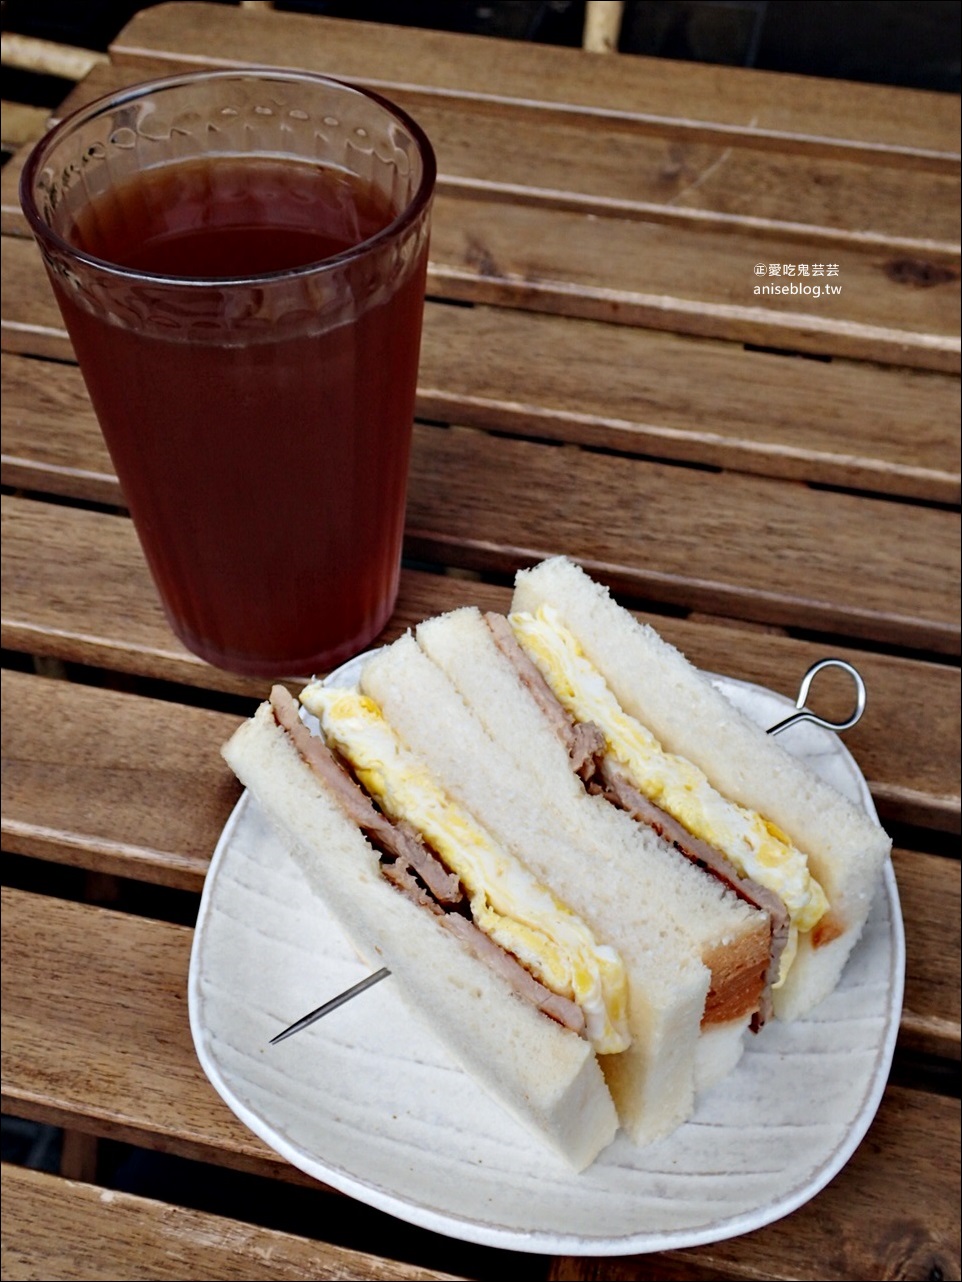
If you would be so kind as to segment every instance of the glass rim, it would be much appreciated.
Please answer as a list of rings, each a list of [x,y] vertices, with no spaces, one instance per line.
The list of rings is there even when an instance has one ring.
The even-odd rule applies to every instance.
[[[185,72],[147,80],[104,94],[61,119],[36,143],[24,166],[19,183],[20,205],[35,236],[73,259],[123,280],[188,288],[224,288],[271,283],[331,271],[364,256],[399,235],[418,220],[433,195],[437,174],[436,154],[426,133],[408,113],[380,94],[368,88],[312,71],[266,66],[251,66],[226,69],[209,69]],[[330,86],[376,103],[405,128],[414,141],[422,161],[423,170],[418,187],[403,209],[384,228],[340,253],[291,268],[261,273],[224,277],[179,276],[125,267],[78,248],[51,226],[41,213],[34,195],[35,177],[56,144],[77,126],[93,118],[111,106],[122,105],[155,92],[207,80],[277,80],[291,83],[305,81]]]

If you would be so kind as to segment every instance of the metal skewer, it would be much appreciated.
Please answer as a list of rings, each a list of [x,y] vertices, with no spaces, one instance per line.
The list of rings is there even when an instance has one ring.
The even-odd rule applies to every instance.
[[[803,677],[796,700],[796,712],[769,728],[765,733],[774,736],[801,722],[810,721],[824,728],[837,732],[852,728],[860,719],[866,707],[866,690],[863,678],[856,668],[846,661],[838,658],[827,658],[814,663]],[[856,688],[856,705],[852,714],[843,721],[833,722],[819,716],[805,706],[813,680],[820,671],[831,667],[838,668],[851,675]],[[389,968],[381,968],[296,1021],[269,1040],[272,1046],[313,1024],[327,1014],[390,975]]]
[[[307,1027],[352,998],[389,976],[391,972],[388,968],[382,968],[368,976],[296,1021],[271,1039],[269,1044],[274,1045]]]

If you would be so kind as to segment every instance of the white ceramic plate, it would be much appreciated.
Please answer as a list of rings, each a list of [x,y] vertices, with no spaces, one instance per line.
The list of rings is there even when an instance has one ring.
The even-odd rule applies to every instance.
[[[295,1037],[272,1048],[268,1039],[288,1023],[369,973],[273,835],[252,797],[245,793],[223,831],[207,879],[196,930],[189,976],[190,1020],[198,1058],[214,1086],[238,1117],[269,1146],[307,1174],[403,1220],[468,1241],[516,1250],[571,1255],[635,1254],[703,1244],[757,1229],[804,1205],[842,1168],[864,1136],[883,1094],[898,1029],[904,978],[904,938],[895,877],[887,865],[869,920],[836,992],[803,1022],[768,1025],[750,1044],[734,1073],[701,1097],[693,1118],[666,1140],[641,1150],[620,1135],[587,1171],[574,1175],[481,1091],[396,1000],[389,978]],[[876,814],[865,781],[844,745],[831,733],[805,724],[788,731],[783,742],[872,815]],[[790,702],[758,686],[716,677],[722,690],[759,724],[772,725],[794,707]],[[352,680],[357,659],[333,677],[342,684]]]

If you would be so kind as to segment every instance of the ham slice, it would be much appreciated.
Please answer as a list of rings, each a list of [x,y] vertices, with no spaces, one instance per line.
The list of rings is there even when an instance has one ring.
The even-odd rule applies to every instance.
[[[577,722],[558,700],[544,676],[519,643],[507,618],[492,611],[483,615],[497,646],[510,662],[523,686],[528,690],[568,752],[573,771],[581,777],[590,792],[599,793],[640,822],[644,822],[685,857],[728,886],[735,894],[770,917],[771,943],[759,1010],[753,1017],[752,1028],[757,1031],[772,1013],[771,985],[778,979],[780,960],[789,936],[789,916],[783,901],[771,891],[739,873],[723,852],[689,833],[682,824],[635,788],[607,752],[601,729],[591,722]]]
[[[616,764],[604,758],[598,771],[600,781],[589,784],[589,791],[599,792],[638,821],[645,823],[686,858],[725,884],[739,897],[768,915],[771,923],[771,939],[760,1008],[754,1018],[752,1028],[759,1029],[771,1014],[771,986],[778,978],[781,957],[789,937],[790,918],[784,903],[774,892],[738,872],[733,863],[717,848],[690,833],[680,822],[649,799],[632,784]]]
[[[574,1001],[554,993],[541,983],[514,958],[480,930],[467,918],[455,912],[444,914],[443,924],[457,935],[477,958],[485,962],[505,979],[519,996],[531,1002],[557,1022],[582,1036],[585,1032],[585,1018],[581,1009]]]
[[[361,829],[376,848],[413,870],[439,903],[453,905],[462,902],[463,896],[458,877],[448,871],[437,857],[425,847],[409,824],[393,822],[376,807],[371,799],[351,776],[322,739],[312,734],[300,718],[297,704],[285,687],[277,685],[271,689],[270,700],[276,721],[290,736],[301,755],[334,795],[346,815]]]
[[[506,617],[494,612],[487,612],[484,617],[497,646],[510,661],[523,685],[528,689],[539,708],[566,747],[575,773],[586,780],[594,774],[605,751],[605,741],[600,729],[592,722],[581,723],[573,720],[557,699],[543,675],[518,642]]]
[[[277,685],[271,689],[270,702],[277,723],[289,735],[302,758],[330,790],[346,815],[359,827],[383,856],[380,867],[384,876],[411,901],[435,914],[443,925],[457,936],[476,958],[500,974],[516,994],[565,1027],[584,1037],[587,1024],[582,1010],[574,1001],[554,993],[535,978],[524,966],[480,930],[463,911],[467,904],[457,876],[447,870],[434,852],[427,848],[413,828],[403,821],[394,822],[378,808],[328,746],[301,721],[297,704],[285,687]]]

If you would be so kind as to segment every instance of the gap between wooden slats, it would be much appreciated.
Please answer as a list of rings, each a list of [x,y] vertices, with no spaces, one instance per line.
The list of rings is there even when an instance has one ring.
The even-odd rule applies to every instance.
[[[953,373],[960,369],[957,320],[959,272],[955,266],[927,287],[915,287],[911,266],[903,279],[901,259],[843,250],[828,255],[814,247],[780,242],[762,247],[750,236],[694,231],[513,204],[493,207],[485,200],[439,196],[435,203],[427,292],[461,302],[491,303],[518,309],[830,356]],[[771,263],[838,265],[838,275],[816,283],[841,287],[841,295],[798,302],[780,297],[757,298],[755,266]],[[28,242],[5,238],[4,278],[16,271]],[[7,350],[44,338],[27,320],[25,338],[4,337]]]
[[[6,964],[3,968],[3,1109],[15,1115],[259,1174],[290,1174],[289,1164],[268,1149],[236,1119],[204,1077],[193,1050],[187,1019],[186,987],[192,931],[185,927],[137,918],[4,888],[2,923]]]
[[[448,33],[284,14],[225,15],[219,6],[166,4],[139,12],[111,43],[112,60],[136,67],[152,59],[207,63],[262,62],[301,66],[399,91],[416,90],[446,97],[502,102],[514,108],[601,117],[606,123],[627,118],[638,125],[786,150],[805,149],[950,170],[958,168],[958,107],[951,95],[864,85],[779,73],[675,63],[667,59],[609,56],[601,74],[595,54],[497,39],[473,39]]]
[[[110,670],[262,698],[265,684],[212,669],[188,653],[170,633],[129,521],[113,516],[3,497],[3,644],[8,648]],[[883,818],[959,832],[960,808],[957,762],[960,679],[957,667],[843,648],[865,677],[870,699],[863,722],[844,736],[869,782]],[[793,698],[804,670],[827,653],[825,645],[760,631],[642,614],[702,668],[765,685]],[[468,604],[504,611],[510,601],[510,589],[406,569],[397,608],[381,640],[390,640],[425,617]],[[816,691],[820,710],[833,717],[846,714],[851,697],[850,687],[842,680]]]
[[[7,716],[4,750],[3,805],[3,845],[9,851],[91,871],[199,892],[221,831],[241,791],[220,755],[220,748],[238,724],[239,718],[139,696],[3,671],[2,690]],[[900,1044],[907,1048],[951,1058],[959,1057],[959,947],[960,869],[956,860],[899,849],[894,858],[907,934],[908,974]]]
[[[464,429],[440,430],[416,427],[407,526],[408,554],[468,568],[511,572],[518,564],[563,550],[583,561],[621,590],[689,608],[952,653],[958,653],[958,514],[860,496],[826,493],[761,477],[731,475],[725,480],[729,501],[721,514],[713,501],[712,473],[581,451],[577,454]],[[78,421],[64,416],[60,428],[81,445],[74,485],[93,470],[86,464],[91,452],[105,458],[90,411]],[[24,473],[8,464],[5,480],[23,485]],[[73,467],[60,461],[47,468],[67,480]],[[555,495],[568,496],[563,522],[553,506]],[[483,498],[488,492],[502,496],[495,512]],[[100,494],[111,485],[106,473],[98,473]],[[571,476],[577,458],[577,485]]]
[[[481,570],[512,572],[517,566],[561,551],[576,558],[616,589],[685,608],[955,654],[958,650],[959,523],[956,513],[810,489],[780,481],[730,474],[725,477],[726,502],[722,510],[714,501],[717,478],[711,473],[497,438],[476,431],[416,429],[405,543],[411,555]],[[489,508],[488,494],[499,494],[497,509]]]
[[[874,232],[865,246],[824,244],[824,227],[813,239],[802,229],[792,230],[775,219],[764,227],[730,222],[729,197],[719,192],[721,221],[715,229],[706,220],[711,210],[681,215],[699,225],[663,225],[673,197],[668,193],[657,216],[644,201],[633,217],[596,215],[579,206],[584,197],[556,188],[559,173],[544,174],[541,196],[535,159],[519,168],[525,183],[499,193],[504,168],[498,139],[492,140],[489,158],[473,139],[469,152],[482,151],[479,173],[457,181],[435,201],[430,290],[464,300],[490,302],[640,326],[953,372],[959,370],[957,249],[926,235],[907,239]],[[777,174],[770,165],[758,172],[764,191],[829,190],[835,210],[852,208],[856,226],[862,226],[860,200],[873,210],[911,208],[913,228],[920,209],[939,209],[957,200],[957,184],[951,181],[944,195],[917,193],[896,178],[889,198],[858,180],[847,197],[805,175]],[[772,264],[821,270],[825,275],[789,281],[789,287],[821,288],[821,296],[756,294],[756,290],[785,284],[755,272]],[[10,174],[4,204],[6,225],[21,228]],[[603,189],[599,209],[610,215],[632,213]],[[667,155],[654,167],[657,173],[686,169],[681,159]],[[614,155],[608,185],[632,169]],[[589,141],[586,158],[618,151],[611,141],[602,148]],[[592,172],[587,159],[565,167]],[[465,143],[451,140],[454,155],[465,154]],[[703,179],[717,165],[713,162],[699,171]],[[545,149],[532,141],[533,155]],[[830,297],[827,286],[843,291]]]
[[[959,371],[958,306],[958,266],[935,267],[937,284],[918,289],[902,278],[901,257],[844,248],[831,252],[783,239],[761,243],[753,233],[702,231],[509,204],[469,198],[438,199],[433,225],[429,289],[445,296],[782,348],[953,372]],[[812,298],[755,295],[755,288],[785,283],[756,275],[755,267],[786,264],[837,265],[839,275],[806,282],[841,287],[841,295]]]
[[[418,1279],[448,1279],[458,1276],[233,1219],[4,1163],[2,1170],[4,1206],[3,1257],[5,1278],[12,1282],[47,1279],[125,1278],[178,1280],[203,1277],[255,1282],[343,1279],[349,1282],[402,1282]]]
[[[4,1108],[13,1113],[231,1166],[243,1161],[249,1168],[284,1177],[293,1172],[244,1129],[212,1092],[193,1054],[183,993],[191,931],[168,924],[6,889],[3,893],[4,976]],[[958,1193],[943,1171],[947,1141],[959,1135],[957,1102],[917,1090],[889,1086],[869,1136],[840,1175],[806,1209],[745,1239],[663,1257],[698,1260],[703,1252],[722,1276],[737,1275],[747,1250],[766,1263],[765,1276],[797,1276],[802,1242],[807,1277],[899,1276],[890,1265],[889,1252],[916,1275],[922,1260],[939,1265],[947,1278],[956,1267]],[[838,1223],[858,1224],[858,1238],[838,1233]],[[890,1213],[897,1179],[899,1214]],[[88,943],[93,937],[101,944],[94,957]],[[879,1162],[878,1151],[899,1157]],[[856,1271],[870,1259],[873,1267]]]
[[[498,103],[449,98],[442,103],[418,90],[395,89],[391,98],[414,116],[426,131],[437,153],[439,191],[642,221],[650,221],[751,234],[761,249],[769,239],[790,237],[821,248],[855,246],[898,258],[947,260],[949,266],[959,264],[959,185],[957,175],[919,171],[847,158],[758,150],[739,141],[674,135],[671,131],[651,132],[630,119],[603,122],[591,117],[564,117]],[[60,106],[58,117],[130,80],[132,68],[113,65],[98,67]],[[171,70],[167,63],[147,62],[137,68],[137,79]]]
[[[406,537],[409,556],[476,569],[510,573],[521,563],[563,551],[583,561],[621,591],[709,612],[957,654],[958,513],[852,495],[829,493],[758,477],[731,475],[725,479],[729,502],[721,513],[713,502],[713,473],[582,451],[577,453],[464,429],[444,430],[420,426],[415,431]],[[97,470],[87,465],[88,448],[103,452],[93,421],[68,424],[81,452],[71,454],[78,468],[60,463],[61,486],[69,479],[74,493],[90,497],[84,478]],[[93,489],[102,500],[110,496],[110,480],[102,473]],[[7,483],[25,483],[17,468],[7,468]],[[484,495],[500,494],[498,509],[491,510]],[[563,520],[555,504],[564,500]]]
[[[957,440],[959,381],[939,374],[839,360],[825,361],[744,349],[742,345],[487,306],[454,307],[431,301],[426,305],[417,408],[424,417],[615,450],[948,503],[959,502],[960,486]],[[79,373],[63,365],[50,366],[39,379],[36,363],[19,359],[19,352],[72,362],[73,353],[32,244],[22,239],[4,238],[3,363],[4,398],[9,397],[4,457],[46,466],[40,455],[51,434],[35,430],[41,414],[91,416]]]
[[[242,790],[219,753],[242,717],[60,680],[52,680],[4,669],[1,687],[6,707],[4,739],[3,832],[4,850],[98,872],[194,892],[201,891],[213,849]]]
[[[560,1258],[551,1261],[548,1276],[553,1282],[637,1282],[641,1278],[669,1282],[691,1282],[724,1277],[756,1282],[760,1279],[815,1282],[823,1278],[856,1282],[862,1279],[940,1279],[960,1276],[958,1217],[959,1169],[955,1156],[959,1142],[958,1100],[941,1099],[938,1111],[945,1131],[931,1137],[934,1147],[931,1168],[911,1137],[913,1129],[927,1125],[925,1098],[890,1086],[872,1128],[849,1164],[822,1193],[788,1217],[751,1234],[694,1249],[644,1257]]]
[[[957,655],[958,516],[953,513],[799,488],[789,493],[784,483],[729,476],[726,482],[735,506],[721,514],[712,509],[712,474],[591,454],[579,454],[577,484],[572,481],[571,458],[547,447],[492,438],[479,433],[416,428],[405,547],[411,558],[507,575],[520,566],[560,552],[576,558],[618,591],[674,606],[779,626],[788,626]],[[482,497],[500,491],[504,502],[492,513]],[[562,523],[555,500],[567,502]],[[81,570],[93,578],[97,566],[89,564]]]

